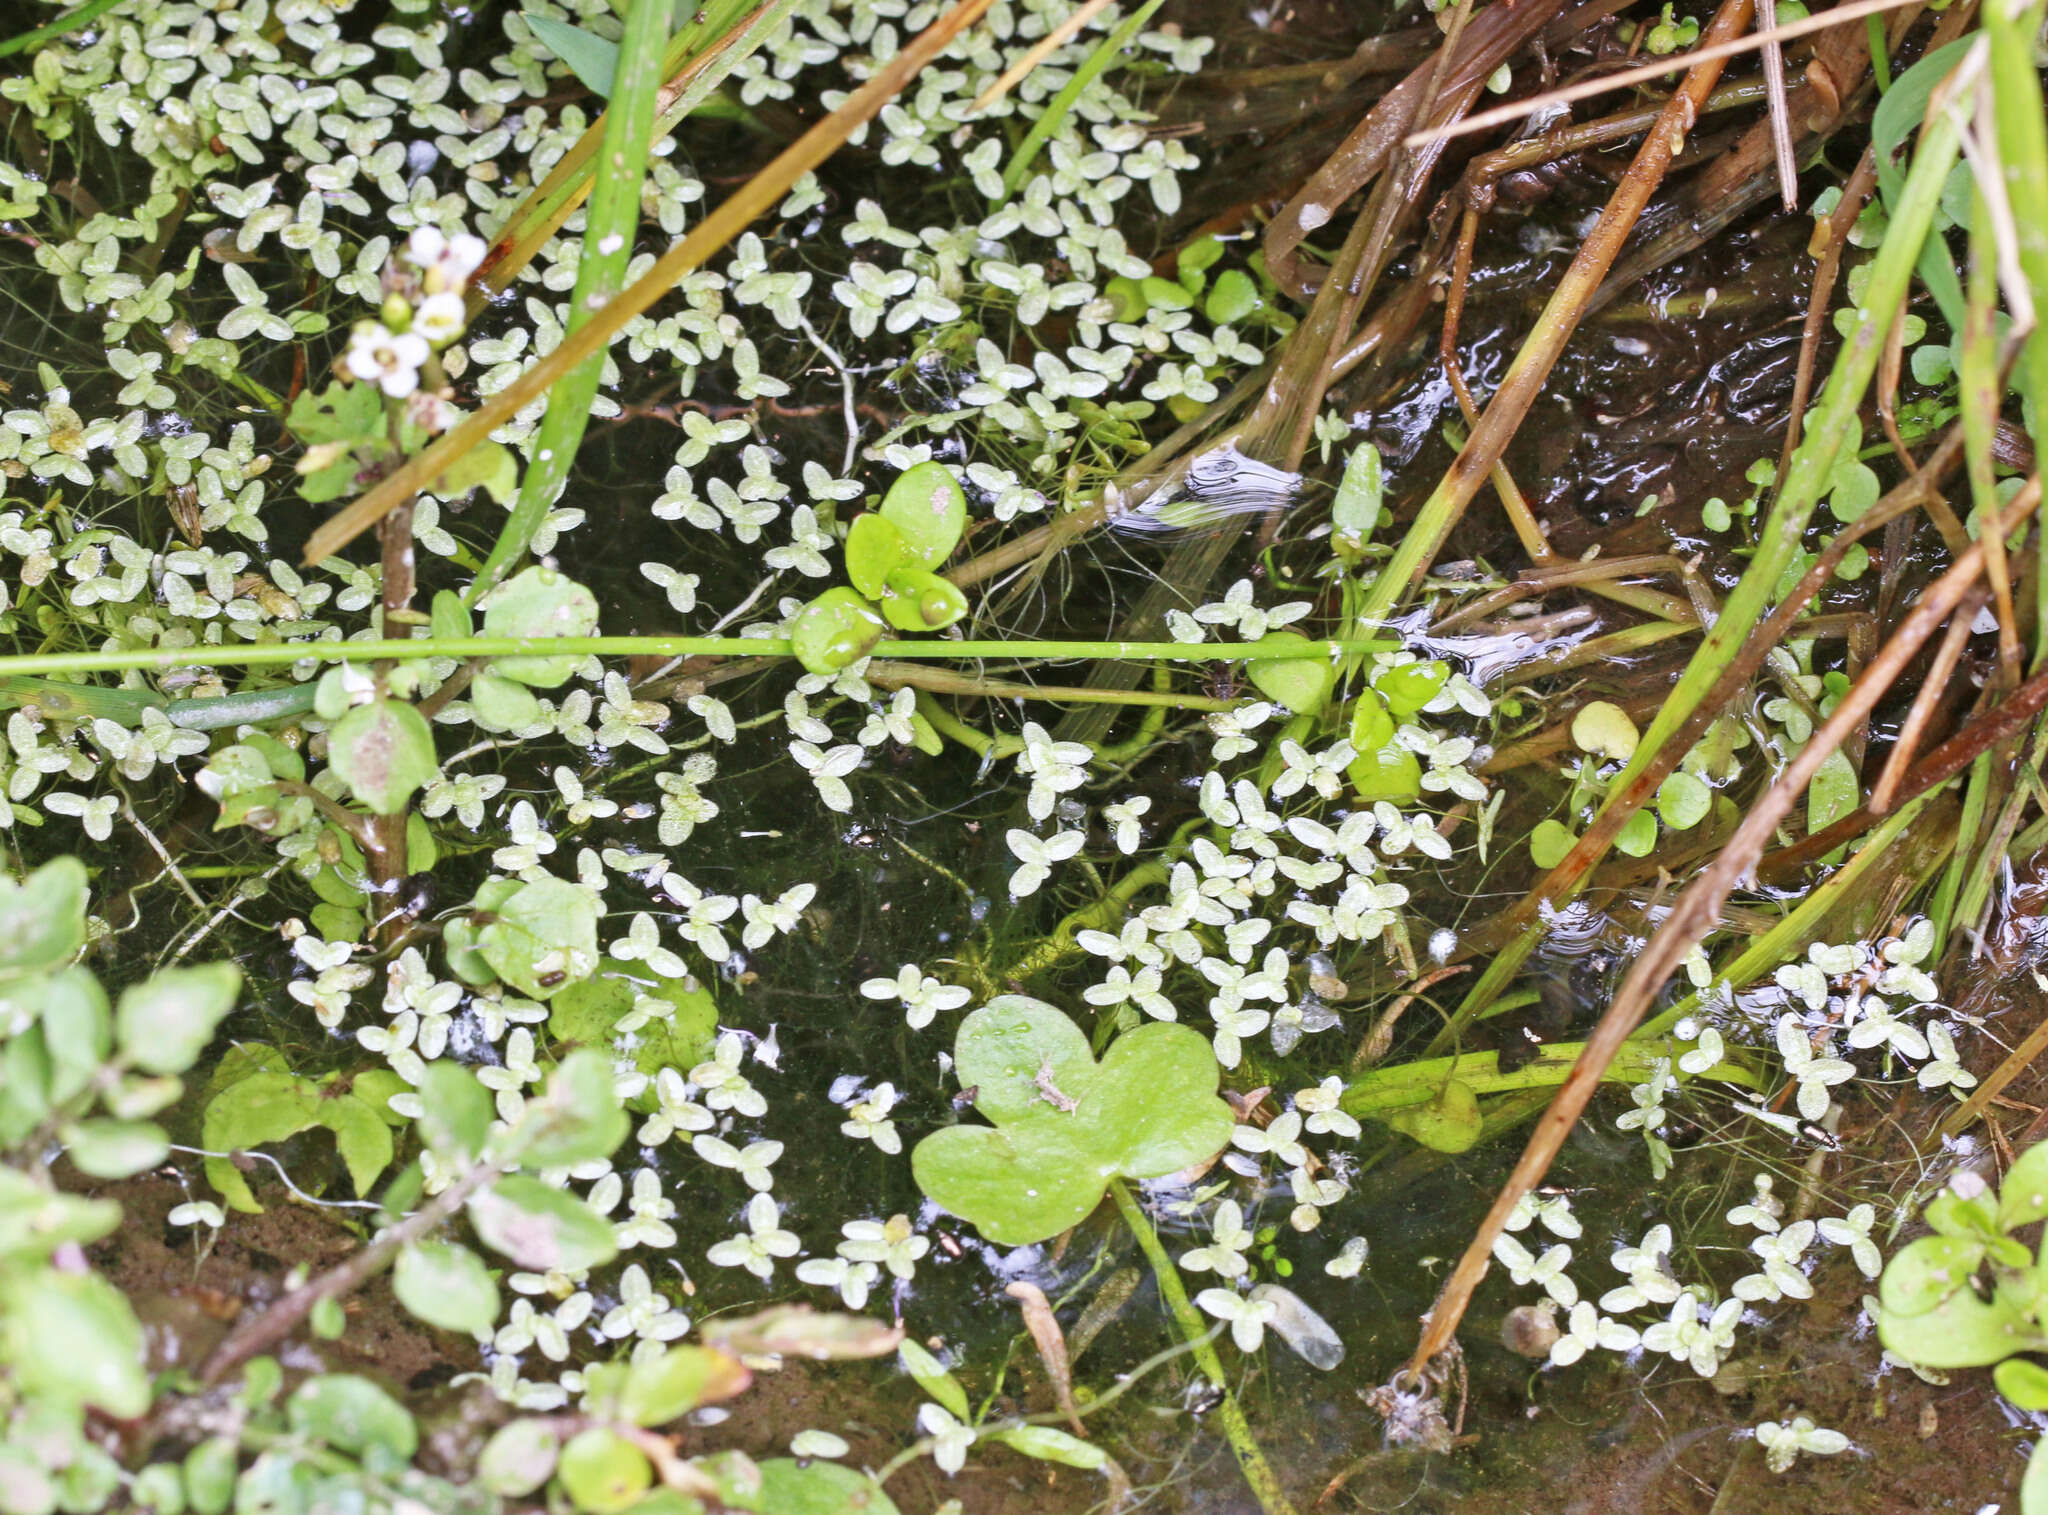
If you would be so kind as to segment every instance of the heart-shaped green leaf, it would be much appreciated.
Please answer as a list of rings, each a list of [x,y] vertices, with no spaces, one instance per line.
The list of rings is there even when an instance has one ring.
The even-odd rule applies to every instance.
[[[402,701],[379,698],[350,709],[329,732],[329,765],[357,801],[381,816],[403,812],[415,791],[435,778],[438,768],[431,726],[415,707]]]
[[[541,566],[529,567],[497,587],[482,600],[483,630],[487,637],[581,637],[590,635],[598,625],[598,603],[590,590],[557,571]],[[490,670],[501,677],[534,687],[557,687],[572,674],[580,659],[573,657],[512,657],[493,660]]]
[[[913,1170],[923,1192],[948,1211],[969,1220],[998,1245],[1023,1245],[1055,1235],[1088,1216],[1114,1177],[1158,1178],[1206,1161],[1227,1145],[1234,1117],[1216,1093],[1217,1065],[1207,1039],[1178,1024],[1149,1023],[1118,1038],[1098,1064],[1081,1029],[1050,1004],[1023,996],[1004,996],[966,1017],[958,1033],[954,1061],[963,1085],[976,1089],[976,1106],[995,1126],[953,1126],[925,1138],[913,1153]]]
[[[1337,669],[1326,655],[1313,654],[1297,658],[1284,657],[1252,660],[1246,664],[1246,676],[1263,694],[1297,714],[1308,715],[1317,713],[1327,702],[1336,684]],[[1269,634],[1267,642],[1296,641],[1309,648],[1308,639],[1292,632],[1282,631]]]
[[[880,515],[899,532],[910,561],[926,568],[936,568],[950,556],[966,527],[966,496],[949,468],[935,461],[925,461],[905,471],[890,488],[880,506]]]

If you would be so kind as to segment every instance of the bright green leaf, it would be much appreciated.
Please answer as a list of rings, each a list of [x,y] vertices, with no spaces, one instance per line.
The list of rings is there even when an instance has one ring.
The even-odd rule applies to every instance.
[[[851,589],[841,585],[821,593],[801,610],[791,629],[793,654],[807,672],[828,677],[868,654],[887,628],[879,611]]]
[[[429,1325],[471,1335],[491,1330],[496,1322],[500,1302],[499,1291],[486,1266],[476,1254],[459,1245],[429,1240],[402,1248],[394,1268],[393,1285],[397,1298],[413,1315]]]
[[[118,1045],[134,1066],[147,1074],[181,1074],[198,1060],[221,1021],[234,1006],[241,984],[241,970],[231,963],[216,963],[195,967],[166,969],[121,993],[116,1014]]]
[[[328,763],[331,770],[346,783],[353,797],[376,814],[387,815],[403,812],[414,793],[437,775],[438,765],[431,726],[415,707],[402,701],[380,698],[352,708],[329,731]]]
[[[937,569],[951,555],[966,527],[966,500],[960,485],[947,465],[928,460],[906,470],[888,490],[879,508],[880,515],[895,527],[912,562],[929,569]]]

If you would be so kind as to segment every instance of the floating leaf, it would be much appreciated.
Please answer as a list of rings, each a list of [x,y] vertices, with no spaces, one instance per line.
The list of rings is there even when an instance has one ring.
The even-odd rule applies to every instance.
[[[561,638],[590,636],[597,628],[599,616],[597,600],[589,589],[553,569],[537,565],[521,571],[490,592],[481,602],[485,637]],[[580,657],[501,657],[490,663],[492,673],[532,687],[552,688],[561,684],[576,670]]]
[[[612,1260],[618,1250],[611,1224],[578,1198],[525,1175],[511,1175],[471,1196],[466,1207],[472,1225],[485,1243],[528,1271],[577,1273]]]
[[[610,1156],[627,1135],[628,1122],[617,1095],[610,1056],[588,1047],[570,1052],[550,1076],[540,1097],[528,1103],[526,1115],[519,1129],[524,1141],[521,1160],[531,1168],[564,1168]]]
[[[561,1451],[557,1471],[563,1487],[578,1509],[592,1515],[613,1515],[634,1505],[653,1484],[653,1470],[645,1454],[629,1440],[607,1427],[594,1427],[577,1434]]]
[[[967,614],[969,607],[964,593],[949,581],[927,569],[916,567],[900,567],[888,574],[881,609],[888,622],[897,629],[916,632],[936,632],[954,624]]]
[[[845,553],[849,580],[859,593],[871,600],[881,599],[889,573],[914,561],[901,533],[889,520],[876,513],[863,513],[854,519],[846,538]]]
[[[1614,841],[1615,848],[1629,857],[1644,857],[1654,848],[1658,832],[1656,818],[1648,809],[1639,809],[1631,814],[1616,834]]]
[[[1248,661],[1245,666],[1246,676],[1267,697],[1299,715],[1314,715],[1324,707],[1335,687],[1337,676],[1336,666],[1320,648],[1299,657],[1264,658]],[[1308,639],[1296,633],[1282,630],[1268,634],[1266,642],[1299,642],[1305,650],[1311,647]]]
[[[2028,1358],[2013,1357],[1999,1364],[1994,1371],[1994,1381],[2000,1393],[2021,1410],[2032,1412],[2048,1410],[2048,1369]]]
[[[542,717],[539,701],[528,686],[497,674],[487,668],[473,679],[470,691],[470,706],[477,725],[487,731],[498,733],[522,730],[537,723]]]
[[[1829,754],[1815,773],[1808,787],[1808,834],[1817,833],[1855,810],[1861,802],[1857,774],[1846,754],[1838,750]]]
[[[1235,1119],[1216,1093],[1218,1069],[1207,1039],[1183,1025],[1150,1022],[1118,1037],[1098,1064],[1083,1033],[1064,1013],[1041,1001],[1011,994],[997,999],[962,1020],[955,1046],[956,1069],[963,1085],[977,1089],[976,1106],[995,1126],[953,1126],[924,1138],[913,1153],[913,1171],[922,1190],[945,1209],[974,1223],[990,1240],[1007,1247],[1043,1240],[1081,1221],[1099,1202],[1112,1177],[1158,1178],[1209,1160],[1227,1143]]]
[[[1939,1370],[1994,1364],[2017,1352],[2032,1351],[2048,1347],[2048,1338],[2029,1320],[2024,1310],[2002,1292],[1985,1301],[1969,1288],[1957,1288],[1928,1311],[1904,1315],[1887,1304],[1879,1310],[1879,1339],[1886,1348],[1918,1366]],[[1885,1281],[1889,1284],[1891,1271],[1888,1267]]]
[[[950,469],[935,460],[916,464],[899,476],[883,498],[879,514],[898,531],[910,561],[932,570],[943,564],[957,546],[966,524],[966,495]]]
[[[1710,810],[1713,792],[1706,783],[1695,775],[1681,770],[1670,774],[1659,787],[1657,798],[1658,813],[1665,824],[1677,831],[1688,830],[1704,819]]]
[[[1228,269],[1219,274],[1210,289],[1204,304],[1204,314],[1214,324],[1233,324],[1255,313],[1263,303],[1255,281],[1242,269]]]
[[[328,760],[330,769],[346,783],[353,797],[377,815],[391,815],[403,811],[416,791],[437,776],[438,768],[431,726],[413,705],[402,701],[379,698],[350,709],[329,731]]]
[[[605,957],[596,973],[561,990],[549,1003],[548,1030],[562,1044],[598,1047],[630,1058],[651,1085],[631,1102],[633,1108],[651,1112],[658,1104],[650,1081],[665,1067],[690,1068],[709,1059],[718,1025],[718,1009],[711,994],[696,977],[670,978],[651,975],[643,965]],[[646,1001],[658,1006],[654,1019],[624,1039],[615,1041],[614,1026]]]
[[[546,878],[520,886],[497,906],[492,918],[475,932],[475,948],[500,979],[529,998],[544,1000],[594,972],[600,960],[596,934],[598,904],[590,890],[565,880]]]
[[[2048,1141],[2031,1147],[2014,1161],[2008,1170],[1999,1191],[1998,1225],[2009,1232],[2028,1223],[2048,1217]],[[1913,934],[1908,935],[1906,951],[1910,952],[1913,945]],[[1930,939],[1931,950],[1931,930],[1924,934]]]
[[[1428,1104],[1391,1111],[1383,1117],[1390,1126],[1435,1151],[1454,1154],[1469,1150],[1482,1136],[1484,1123],[1475,1092],[1463,1080],[1451,1079]]]
[[[1948,1236],[1930,1236],[1917,1239],[1898,1251],[1887,1265],[1880,1284],[1880,1303],[1886,1314],[1899,1317],[1924,1315],[1967,1285],[1984,1255],[1984,1243],[1972,1239]]]
[[[758,1464],[760,1486],[754,1502],[744,1507],[776,1515],[898,1515],[898,1508],[870,1477],[856,1469],[822,1459],[803,1462],[790,1458],[765,1459]]]
[[[747,1316],[718,1316],[704,1322],[701,1331],[705,1343],[738,1356],[761,1355],[799,1356],[821,1361],[872,1358],[894,1353],[903,1337],[901,1328],[885,1324],[871,1317],[816,1311],[805,1305],[781,1305]]]
[[[1332,542],[1339,555],[1353,561],[1361,555],[1381,516],[1384,498],[1384,479],[1381,455],[1373,442],[1362,442],[1351,452],[1332,507]]]
[[[1340,1366],[1346,1356],[1342,1340],[1328,1322],[1290,1290],[1274,1283],[1261,1283],[1252,1289],[1249,1296],[1254,1302],[1267,1301],[1275,1305],[1275,1313],[1267,1324],[1298,1356],[1320,1370],[1328,1371]]]
[[[1374,688],[1384,700],[1392,717],[1399,721],[1419,712],[1443,690],[1450,676],[1450,666],[1439,660],[1398,665],[1384,671],[1374,682]]]
[[[824,591],[800,611],[791,629],[793,655],[807,672],[827,677],[866,656],[887,629],[879,611],[847,586],[840,586]]]
[[[462,453],[444,472],[428,483],[426,490],[444,499],[453,499],[481,487],[498,505],[509,505],[518,493],[519,481],[517,462],[511,450],[501,443],[487,439]]]
[[[1556,867],[1572,849],[1577,840],[1576,836],[1556,819],[1544,819],[1532,828],[1529,839],[1531,857],[1537,867],[1547,870]]]
[[[240,1151],[283,1140],[319,1126],[331,1131],[359,1196],[366,1193],[394,1156],[390,1130],[376,1107],[350,1093],[284,1072],[258,1072],[222,1088],[206,1105],[201,1132],[201,1145],[215,1151]],[[234,1209],[247,1213],[263,1212],[242,1175],[226,1158],[208,1158],[204,1166],[209,1180]]]
[[[353,1374],[323,1374],[307,1380],[290,1397],[285,1408],[292,1428],[342,1451],[358,1455],[375,1446],[401,1462],[409,1462],[418,1448],[418,1430],[410,1411],[368,1379]]]
[[[493,1329],[501,1303],[498,1288],[484,1262],[474,1252],[455,1244],[429,1240],[410,1245],[401,1251],[393,1271],[393,1289],[401,1304],[417,1318],[430,1325],[471,1335]]]
[[[1585,753],[1626,763],[1633,755],[1640,737],[1634,723],[1620,707],[1608,701],[1598,700],[1589,703],[1576,712],[1571,725],[1571,734],[1576,745]]]

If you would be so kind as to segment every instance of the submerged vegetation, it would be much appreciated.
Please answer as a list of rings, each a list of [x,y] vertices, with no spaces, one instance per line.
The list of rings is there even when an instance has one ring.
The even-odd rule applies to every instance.
[[[431,0],[89,0],[0,45],[1,415],[0,776],[0,1513],[976,1508],[981,1469],[1037,1463],[1063,1509],[1170,1503],[1221,1434],[1229,1504],[1279,1513],[1497,1436],[1526,1375],[1711,1384],[1773,1478],[1886,1457],[1761,1364],[1785,1339],[1859,1323],[1857,1375],[1989,1368],[2016,1414],[2043,1411],[2039,1124],[2007,1132],[2048,1035],[2018,1030],[2047,825],[2048,584],[2036,521],[2048,352],[2048,155],[2038,3],[1719,6],[1464,0],[1361,18],[1051,0],[550,0],[466,9]],[[1620,437],[1657,405],[1655,345],[1675,330],[1717,348],[1713,394],[1635,456]],[[1302,1451],[1272,1384],[1386,1440]],[[781,1428],[763,1381],[830,1383]],[[1459,1183],[1492,1207],[1396,1208]],[[1484,1277],[1506,1351],[1466,1319]]]

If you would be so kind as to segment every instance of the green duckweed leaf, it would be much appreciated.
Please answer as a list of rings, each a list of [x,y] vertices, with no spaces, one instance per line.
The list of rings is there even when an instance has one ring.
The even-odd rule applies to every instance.
[[[913,1154],[913,1171],[923,1191],[943,1208],[972,1222],[993,1242],[1010,1247],[1043,1240],[1077,1223],[1097,1206],[1111,1178],[1159,1178],[1213,1158],[1228,1141],[1234,1117],[1216,1094],[1218,1069],[1208,1041],[1189,1027],[1155,1021],[1118,1037],[1098,1064],[1084,1034],[1063,1012],[1041,1001],[1012,994],[997,999],[963,1019],[956,1041],[956,1068],[963,1085],[977,1088],[976,1106],[995,1126],[952,1126],[924,1138]]]
[[[899,532],[910,561],[927,569],[936,569],[951,555],[966,527],[966,503],[963,490],[949,468],[937,461],[925,461],[905,471],[888,490],[880,506],[880,515]]]
[[[913,567],[900,567],[888,574],[881,608],[885,619],[896,629],[915,632],[936,632],[954,624],[968,613],[969,606],[964,593],[949,581],[928,569]]]
[[[378,815],[396,814],[404,810],[415,792],[437,775],[438,765],[431,726],[414,706],[402,701],[380,698],[352,708],[329,730],[328,765],[347,785],[354,799]]]
[[[1328,701],[1336,685],[1337,669],[1328,656],[1318,651],[1302,657],[1283,657],[1252,660],[1246,663],[1246,677],[1267,697],[1299,715],[1317,714]],[[1309,639],[1285,630],[1268,634],[1266,640],[1300,642],[1305,649],[1310,646]]]
[[[487,594],[481,602],[485,637],[557,638],[590,636],[597,628],[599,616],[597,600],[588,588],[552,569],[537,565],[523,570]],[[499,676],[534,687],[555,688],[571,676],[581,658],[533,656],[494,659],[490,670]]]
[[[845,555],[849,579],[858,593],[871,600],[878,600],[884,594],[889,573],[915,561],[901,533],[891,521],[876,513],[863,513],[854,519],[846,540]]]
[[[839,586],[822,592],[800,611],[791,630],[793,655],[807,672],[826,677],[865,657],[887,629],[879,611],[849,587]]]

